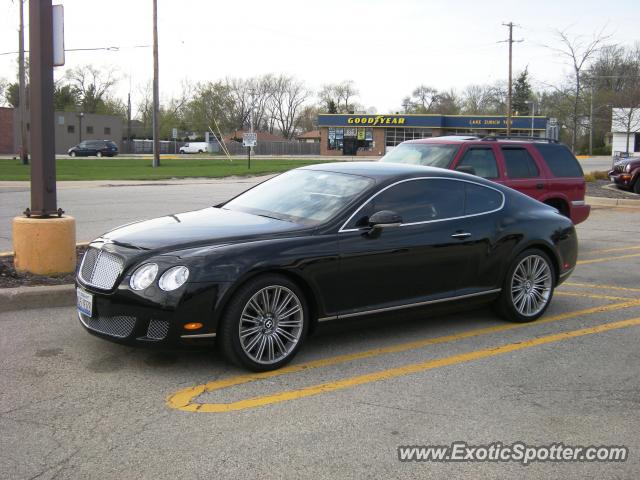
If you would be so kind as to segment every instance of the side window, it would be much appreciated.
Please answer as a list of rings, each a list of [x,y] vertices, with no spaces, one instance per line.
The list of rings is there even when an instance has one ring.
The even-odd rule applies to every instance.
[[[561,145],[545,144],[535,144],[535,148],[540,152],[544,160],[555,177],[583,177],[583,172],[580,165],[569,149]]]
[[[394,211],[402,217],[403,224],[444,219],[463,216],[464,212],[464,183],[456,180],[433,179],[407,181],[400,183],[389,188],[370,200],[354,217],[345,228],[358,228],[366,225],[370,216],[379,211],[386,210]]]
[[[471,183],[465,183],[465,215],[470,215],[489,212],[496,210],[501,207],[503,200],[502,194],[496,190],[483,186]]]
[[[490,148],[470,148],[464,155],[458,165],[471,167],[474,169],[476,175],[483,178],[493,179],[498,177],[498,172],[496,160],[493,150]]]
[[[539,170],[533,159],[526,149],[522,148],[514,148],[509,147],[501,149],[504,157],[507,176],[511,178],[531,178],[539,176]]]

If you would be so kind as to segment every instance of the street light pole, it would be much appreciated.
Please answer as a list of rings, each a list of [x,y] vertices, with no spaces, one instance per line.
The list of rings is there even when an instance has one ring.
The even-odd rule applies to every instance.
[[[593,114],[594,112],[593,105],[594,87],[592,83],[590,94],[590,104],[589,127],[589,156],[592,156],[593,152]]]
[[[157,14],[157,0],[153,0],[153,66],[154,70],[153,85],[153,158],[152,165],[154,168],[160,166],[160,150],[159,127],[159,82],[158,47]]]
[[[81,143],[82,141],[82,119],[84,115],[84,113],[83,112],[79,112],[77,115],[79,124],[79,142],[77,143]]]

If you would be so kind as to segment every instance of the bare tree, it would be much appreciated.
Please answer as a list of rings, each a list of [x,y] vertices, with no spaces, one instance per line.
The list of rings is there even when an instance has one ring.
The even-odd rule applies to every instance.
[[[406,98],[403,101],[403,105],[405,106],[405,110],[414,113],[429,113],[438,101],[439,93],[435,88],[424,85],[421,85],[413,90],[411,97]]]
[[[76,91],[83,111],[90,113],[94,113],[99,110],[100,104],[108,95],[117,82],[115,70],[111,68],[99,69],[91,65],[84,65],[65,71],[65,77],[74,90]]]
[[[572,91],[572,103],[571,126],[572,130],[571,145],[573,152],[576,149],[577,137],[581,114],[579,109],[583,90],[583,72],[591,58],[601,49],[603,45],[610,37],[610,35],[605,35],[604,28],[599,32],[594,34],[592,38],[588,39],[580,35],[572,36],[566,31],[556,30],[556,37],[560,46],[546,46],[566,59],[572,69],[571,81],[573,86]]]
[[[303,105],[309,97],[310,93],[302,82],[292,77],[284,75],[280,75],[274,79],[274,88],[270,103],[270,113],[282,135],[287,139],[293,138],[297,125],[299,112]]]
[[[630,139],[631,135],[640,130],[640,103],[636,97],[635,102],[635,106],[623,108],[612,108],[612,131],[615,132],[623,131],[626,136],[626,152],[630,152]]]
[[[462,94],[461,105],[463,112],[470,114],[499,114],[505,110],[507,90],[503,82],[498,82],[492,85],[486,84],[481,85],[477,84],[466,87]]]
[[[330,110],[329,105],[335,105],[339,113],[353,113],[359,105],[352,100],[358,96],[359,92],[352,80],[347,80],[340,83],[324,85],[321,89],[318,96],[323,104]]]
[[[0,106],[6,106],[8,103],[6,96],[7,91],[9,86],[9,82],[4,78],[0,78]]]

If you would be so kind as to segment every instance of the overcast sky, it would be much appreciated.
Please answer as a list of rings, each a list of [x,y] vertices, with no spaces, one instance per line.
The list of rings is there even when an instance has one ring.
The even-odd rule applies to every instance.
[[[400,109],[401,101],[416,85],[425,84],[441,89],[462,89],[470,83],[489,83],[507,78],[507,44],[498,42],[507,38],[507,30],[501,23],[511,21],[519,25],[513,37],[525,41],[514,45],[514,71],[518,72],[526,66],[537,84],[556,82],[569,71],[559,56],[543,46],[554,42],[553,29],[566,29],[573,35],[591,36],[605,27],[613,42],[630,45],[640,40],[640,0],[549,0],[470,1],[391,0],[253,1],[159,0],[160,90],[163,98],[179,90],[181,80],[206,81],[226,77],[246,77],[266,73],[288,73],[303,80],[315,91],[323,84],[348,79],[354,80],[360,92],[358,102],[382,113]],[[152,76],[152,48],[129,48],[136,45],[150,45],[152,41],[152,0],[53,0],[65,6],[65,48],[122,47],[116,52],[67,52],[66,66],[55,69],[59,77],[65,68],[86,64],[118,69],[120,80],[117,93],[125,97],[130,88],[134,104],[141,88]],[[17,50],[18,0],[0,0],[0,52]],[[15,79],[15,55],[1,55],[0,77]]]

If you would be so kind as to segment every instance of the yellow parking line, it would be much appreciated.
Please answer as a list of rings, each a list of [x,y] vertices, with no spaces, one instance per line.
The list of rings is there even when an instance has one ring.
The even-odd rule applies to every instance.
[[[209,404],[201,404],[193,402],[197,397],[204,393],[223,389],[256,381],[311,369],[329,366],[391,353],[396,353],[438,344],[531,326],[549,323],[579,316],[605,312],[640,306],[640,301],[630,301],[593,307],[560,314],[540,319],[534,323],[516,324],[512,323],[476,329],[460,333],[393,345],[354,353],[336,356],[288,366],[274,371],[246,374],[185,388],[170,395],[167,399],[167,405],[172,408],[187,411],[207,411],[201,409]]]
[[[203,412],[217,413],[241,410],[283,402],[335,391],[356,386],[448,366],[499,355],[538,346],[562,341],[583,336],[640,325],[640,317],[631,319],[603,324],[593,327],[558,333],[523,341],[516,342],[423,362],[411,364],[367,374],[293,390],[285,391],[274,394],[261,396],[225,404],[203,404],[192,410]],[[182,410],[191,410],[182,406]]]
[[[636,301],[636,298],[614,296],[598,294],[594,294],[583,292],[576,292],[556,291],[555,295],[567,296],[580,297],[584,297],[596,299],[602,299],[616,301],[627,300]]]
[[[614,256],[601,258],[582,260],[578,261],[576,265],[581,265],[588,264],[605,262],[615,260],[628,258],[635,257],[640,257],[640,252],[635,254],[631,254],[618,256]]]
[[[623,287],[607,285],[599,284],[591,284],[571,282],[566,282],[562,285],[569,286],[580,287],[598,289],[616,290],[634,292],[640,292],[640,289],[636,288]]]
[[[588,255],[592,254],[601,253],[606,253],[620,251],[636,250],[640,249],[640,246],[628,246],[626,247],[619,247],[615,248],[601,249],[586,251],[582,252],[582,254]]]

